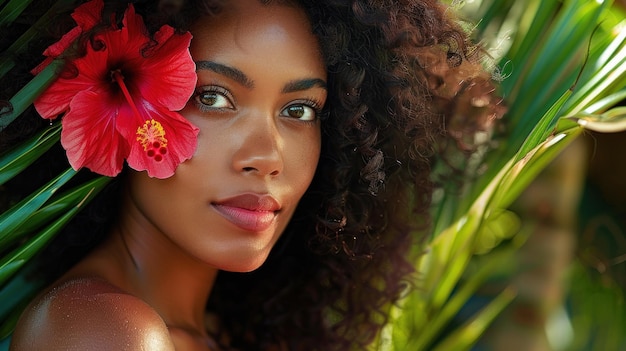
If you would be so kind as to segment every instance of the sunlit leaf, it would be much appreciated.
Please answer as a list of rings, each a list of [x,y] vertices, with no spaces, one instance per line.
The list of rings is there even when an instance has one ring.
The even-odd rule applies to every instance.
[[[433,351],[447,351],[452,350],[459,351],[470,350],[471,348],[491,323],[505,307],[509,305],[516,295],[515,291],[509,288],[502,292],[473,318],[464,325],[453,332],[434,348]]]
[[[614,38],[602,53],[607,55],[599,58],[607,62],[593,62],[592,67],[596,70],[595,74],[586,81],[581,81],[581,86],[572,97],[568,104],[567,112],[574,114],[580,112],[612,90],[612,87],[622,88],[626,83],[626,31],[624,31]],[[622,25],[626,25],[626,20]]]
[[[508,207],[550,162],[568,145],[582,132],[582,128],[576,128],[560,132],[555,135],[550,137],[530,151],[511,168],[502,179],[494,193],[494,196],[490,205],[493,210]]]
[[[468,279],[463,282],[450,297],[437,313],[433,314],[427,324],[424,325],[419,335],[413,335],[410,343],[412,348],[418,350],[425,350],[428,345],[431,345],[434,340],[445,327],[460,310],[469,300],[480,286],[484,284],[490,275],[506,264],[506,262],[511,260],[511,251],[507,251],[495,256],[485,264],[484,264]],[[463,270],[467,267],[464,265]]]
[[[584,128],[590,130],[598,132],[606,133],[621,132],[626,130],[626,107],[618,107],[601,114],[580,114],[574,117],[569,117],[574,121]]]
[[[589,114],[596,114],[605,111],[611,107],[614,106],[622,101],[626,100],[626,88],[622,89],[622,90],[604,97],[600,99],[596,102],[589,106],[585,108],[582,112]]]
[[[558,113],[572,93],[570,90],[567,90],[547,111],[530,133],[520,148],[515,158],[515,163],[528,155],[528,154],[548,137],[553,131],[553,127],[555,126],[558,119]]]

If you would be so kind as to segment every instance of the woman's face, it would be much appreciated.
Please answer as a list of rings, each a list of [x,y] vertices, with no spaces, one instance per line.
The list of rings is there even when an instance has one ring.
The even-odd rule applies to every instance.
[[[225,8],[213,17],[201,18],[192,28],[191,54],[197,66],[198,82],[196,92],[181,113],[200,129],[197,151],[192,159],[180,165],[173,177],[163,180],[149,178],[145,172],[130,174],[130,198],[140,214],[142,225],[158,235],[163,235],[192,256],[217,268],[234,271],[250,271],[261,265],[284,229],[313,177],[320,153],[320,123],[316,116],[326,100],[326,72],[317,41],[302,10],[282,5],[262,5],[257,1],[224,1]]]

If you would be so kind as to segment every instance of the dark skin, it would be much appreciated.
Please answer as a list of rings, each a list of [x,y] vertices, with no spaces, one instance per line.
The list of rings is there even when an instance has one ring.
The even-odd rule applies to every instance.
[[[20,319],[12,341],[11,350],[215,350],[215,344],[206,331],[204,307],[219,270],[246,272],[256,269],[262,264],[287,225],[297,204],[312,180],[320,153],[320,123],[316,116],[326,99],[326,72],[317,41],[302,9],[280,5],[263,6],[255,0],[229,1],[227,7],[215,17],[199,19],[191,31],[194,36],[190,50],[198,71],[198,90],[181,113],[200,129],[197,151],[192,159],[180,165],[173,177],[163,180],[149,178],[145,173],[129,173],[119,221],[106,241],[75,266],[31,304]],[[271,209],[261,213],[228,207],[225,216],[222,203],[242,194],[271,197],[275,203]]]

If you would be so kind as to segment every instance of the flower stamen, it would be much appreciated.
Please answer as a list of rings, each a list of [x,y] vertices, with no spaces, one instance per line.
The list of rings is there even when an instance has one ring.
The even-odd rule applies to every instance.
[[[143,126],[138,127],[136,133],[137,137],[136,139],[142,146],[148,157],[152,158],[157,162],[162,161],[165,154],[167,154],[167,140],[165,137],[165,131],[161,123],[153,119],[151,119],[144,122]],[[110,72],[113,79],[119,86],[134,114],[139,118],[142,118],[135,104],[129,91],[124,83],[124,78],[120,70],[117,69]]]
[[[157,162],[162,161],[165,154],[167,154],[167,140],[165,137],[165,131],[161,123],[153,119],[145,121],[144,126],[138,127],[136,134],[137,134],[137,140],[142,146],[148,157],[152,158]]]

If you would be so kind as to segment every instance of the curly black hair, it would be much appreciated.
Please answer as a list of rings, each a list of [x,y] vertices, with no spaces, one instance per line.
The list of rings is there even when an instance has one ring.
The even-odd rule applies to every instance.
[[[414,282],[412,263],[428,231],[430,202],[436,184],[431,175],[434,161],[443,162],[450,151],[468,158],[476,147],[475,135],[490,130],[492,123],[504,113],[489,75],[480,65],[486,54],[470,42],[447,7],[433,0],[302,0],[285,2],[305,8],[322,49],[328,70],[328,99],[323,111],[321,156],[315,177],[286,230],[263,265],[251,273],[220,272],[208,303],[208,312],[219,317],[219,328],[211,331],[226,350],[334,350],[365,349],[386,322],[389,307],[401,297]],[[66,269],[78,260],[105,235],[116,214],[114,204],[120,200],[120,181],[115,181],[90,204],[40,256],[41,267]],[[168,1],[134,1],[137,12],[142,14],[152,32],[166,23],[184,32],[199,14],[218,11],[225,1],[188,0],[184,2]],[[16,143],[10,135],[27,135],[25,128],[37,122],[35,130],[46,125],[24,115],[2,134],[5,145]],[[104,15],[105,19],[117,20],[127,4],[108,0],[104,11],[118,16]],[[65,155],[58,147],[46,157],[46,169],[54,168]],[[9,188],[20,189],[37,182],[20,177]],[[5,192],[18,198],[33,189],[13,192]],[[33,56],[26,60],[32,66]]]

